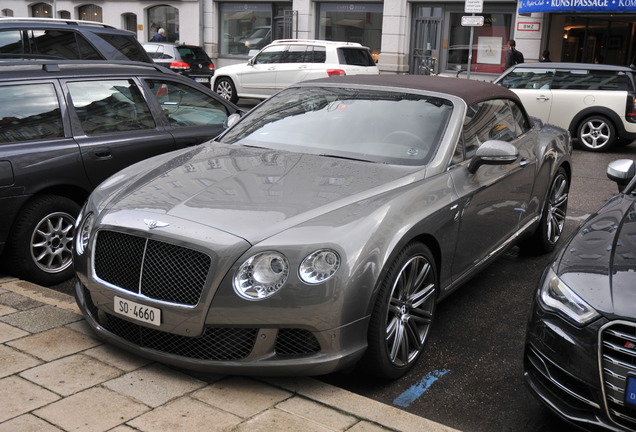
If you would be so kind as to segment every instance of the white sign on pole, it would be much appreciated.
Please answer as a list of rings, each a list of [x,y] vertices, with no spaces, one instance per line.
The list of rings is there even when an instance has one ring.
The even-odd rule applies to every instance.
[[[483,11],[483,0],[465,0],[465,8],[464,12],[469,13],[482,13]]]
[[[470,16],[462,16],[461,19],[461,25],[464,26],[483,26],[484,24],[484,17],[482,16],[477,16],[474,15]]]

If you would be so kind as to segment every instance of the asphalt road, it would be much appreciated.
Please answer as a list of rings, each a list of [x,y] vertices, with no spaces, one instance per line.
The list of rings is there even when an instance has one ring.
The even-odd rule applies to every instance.
[[[531,299],[534,294],[536,284],[551,256],[525,256],[520,254],[517,247],[496,261],[439,305],[433,328],[426,349],[415,368],[406,376],[394,382],[382,382],[354,374],[334,374],[320,378],[329,383],[466,432],[566,432],[578,430],[562,421],[536,400],[525,387],[522,376],[522,358],[525,330]],[[609,153],[592,153],[575,150],[573,157],[573,179],[570,192],[566,236],[591,213],[617,192],[616,184],[607,179],[605,172],[608,162],[621,158],[636,158],[636,142]]]

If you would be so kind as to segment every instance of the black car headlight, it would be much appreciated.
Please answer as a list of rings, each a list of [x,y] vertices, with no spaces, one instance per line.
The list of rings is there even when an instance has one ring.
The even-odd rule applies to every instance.
[[[289,273],[289,265],[288,261],[284,255],[278,252],[272,251],[265,251],[257,254],[247,259],[239,268],[236,272],[234,277],[233,284],[235,292],[241,297],[248,300],[262,300],[276,293],[286,283]]]
[[[85,251],[90,239],[92,232],[95,220],[94,214],[90,212],[84,215],[80,214],[81,215],[78,219],[77,223],[75,241],[75,250],[78,255],[82,255]]]
[[[558,312],[577,325],[584,325],[600,317],[599,313],[587,303],[562,281],[550,267],[543,281],[539,294],[539,299],[544,308]]]

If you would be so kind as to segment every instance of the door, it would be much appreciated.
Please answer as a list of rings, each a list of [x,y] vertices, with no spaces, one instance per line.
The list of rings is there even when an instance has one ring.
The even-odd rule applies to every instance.
[[[119,78],[109,79],[74,80],[66,81],[67,98],[71,103],[71,120],[73,124],[73,134],[79,146],[82,159],[89,180],[94,187],[116,172],[134,163],[150,157],[176,149],[172,135],[156,123],[138,85],[133,79]]]
[[[439,72],[439,66],[438,62],[440,50],[441,28],[442,30],[441,18],[433,17],[415,18],[410,65],[410,74],[425,75],[435,74]]]
[[[502,100],[490,100],[471,106],[464,129],[464,143],[466,154],[466,161],[473,157],[478,147],[488,140],[499,140],[506,141],[516,147],[519,155],[514,163],[503,165],[483,165],[473,173],[469,172],[467,162],[451,172],[460,202],[460,226],[452,273],[461,276],[508,242],[519,229],[521,223],[527,216],[532,191],[536,158],[532,149],[532,132],[519,134],[517,123],[507,102]]]
[[[240,84],[243,89],[243,92],[252,95],[259,95],[268,96],[272,94],[276,91],[276,74],[284,53],[288,45],[275,45],[263,50],[248,63],[241,71],[239,75]]]

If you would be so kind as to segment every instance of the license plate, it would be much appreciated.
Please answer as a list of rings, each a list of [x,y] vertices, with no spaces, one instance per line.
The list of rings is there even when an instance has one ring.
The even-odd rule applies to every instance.
[[[148,306],[115,296],[114,299],[114,311],[118,314],[140,321],[158,326],[161,324],[161,309]]]
[[[204,83],[209,83],[209,78],[203,78],[196,77],[193,79],[197,82]]]
[[[630,405],[636,408],[636,377],[627,376],[627,379],[625,393],[625,402]]]

